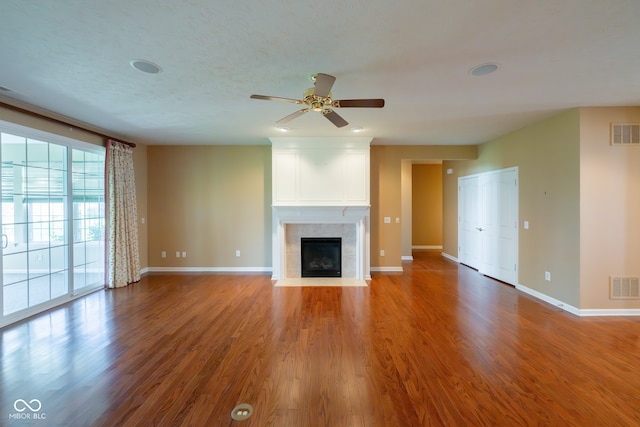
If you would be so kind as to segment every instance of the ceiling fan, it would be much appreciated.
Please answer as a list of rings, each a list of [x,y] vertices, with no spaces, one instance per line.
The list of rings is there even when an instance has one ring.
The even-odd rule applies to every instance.
[[[318,111],[330,121],[338,128],[345,126],[349,123],[331,108],[351,108],[355,107],[366,108],[382,108],[385,103],[384,99],[363,99],[333,100],[331,90],[336,78],[330,75],[321,73],[318,73],[312,76],[314,87],[305,90],[301,100],[279,97],[260,95],[255,94],[250,96],[251,99],[256,99],[289,102],[301,105],[305,105],[305,107],[277,121],[278,124],[286,123],[310,111]]]

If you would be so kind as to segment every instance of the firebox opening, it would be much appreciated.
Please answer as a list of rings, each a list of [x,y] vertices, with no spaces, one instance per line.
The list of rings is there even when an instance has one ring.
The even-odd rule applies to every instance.
[[[303,238],[301,240],[301,277],[342,277],[341,270],[342,249],[341,238]]]

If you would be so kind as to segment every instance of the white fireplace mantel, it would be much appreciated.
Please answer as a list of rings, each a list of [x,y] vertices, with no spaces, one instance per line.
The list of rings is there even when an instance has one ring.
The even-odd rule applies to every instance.
[[[286,247],[286,224],[355,224],[355,249],[354,268],[356,280],[371,280],[370,269],[369,232],[370,210],[369,206],[273,206],[273,233],[272,237],[273,247],[273,280],[279,280],[286,279],[287,264]]]

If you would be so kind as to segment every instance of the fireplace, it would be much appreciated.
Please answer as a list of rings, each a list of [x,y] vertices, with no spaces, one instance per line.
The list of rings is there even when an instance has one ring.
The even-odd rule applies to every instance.
[[[301,256],[301,241],[302,237],[330,238],[341,237],[341,275],[338,279],[370,280],[369,259],[369,206],[334,207],[274,206],[273,211],[273,280],[302,279]]]
[[[272,145],[272,239],[273,279],[279,281],[303,281],[301,262],[301,237],[325,238],[338,237],[342,238],[340,277],[318,280],[324,282],[356,280],[363,282],[370,279],[370,149],[371,137],[314,137],[310,138],[291,137],[287,138],[270,138]]]
[[[341,277],[342,245],[342,239],[338,237],[334,238],[317,238],[303,237],[301,240],[301,277]]]

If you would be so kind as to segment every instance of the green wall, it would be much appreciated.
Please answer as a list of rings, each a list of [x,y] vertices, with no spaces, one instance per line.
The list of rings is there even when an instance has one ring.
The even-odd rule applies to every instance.
[[[465,161],[447,161],[443,162],[444,198],[444,252],[457,258],[457,179],[462,176],[517,166],[519,170],[519,284],[576,307],[580,306],[580,124],[580,113],[578,109],[573,109],[546,120],[519,130],[479,146],[477,160]],[[552,280],[545,282],[544,271],[550,271]],[[526,219],[531,227],[525,231],[522,226]],[[453,169],[453,174],[446,174],[446,169]]]

